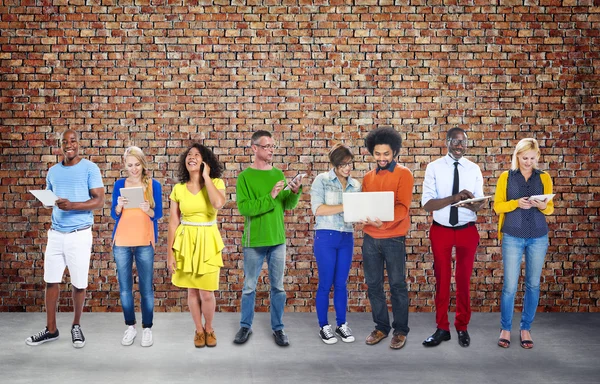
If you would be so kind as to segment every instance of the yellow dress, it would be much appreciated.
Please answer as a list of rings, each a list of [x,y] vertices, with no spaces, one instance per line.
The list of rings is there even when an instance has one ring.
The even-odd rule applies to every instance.
[[[223,265],[221,250],[225,247],[216,223],[217,210],[212,207],[205,187],[195,195],[188,190],[185,183],[177,183],[173,189],[169,199],[178,203],[181,214],[181,223],[177,229],[172,247],[176,262],[176,270],[172,277],[172,282],[176,287],[191,288],[213,291],[218,290],[220,269]],[[225,185],[223,180],[216,178],[212,181],[218,190],[225,190]]]

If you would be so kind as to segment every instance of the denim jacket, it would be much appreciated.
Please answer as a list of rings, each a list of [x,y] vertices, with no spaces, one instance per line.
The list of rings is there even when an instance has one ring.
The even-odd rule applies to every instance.
[[[342,194],[345,192],[361,192],[361,185],[359,181],[351,177],[348,178],[348,182],[345,190],[342,190],[342,186],[333,168],[332,169],[328,172],[319,174],[313,181],[310,192],[311,196],[311,208],[314,215],[320,205],[337,205],[342,204]],[[353,232],[353,227],[352,223],[344,223],[343,213],[331,215],[322,215],[316,216],[315,230],[323,229],[344,232]]]

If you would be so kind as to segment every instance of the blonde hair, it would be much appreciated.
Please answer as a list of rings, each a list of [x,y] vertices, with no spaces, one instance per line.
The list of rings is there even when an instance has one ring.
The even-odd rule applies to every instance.
[[[536,151],[537,155],[536,159],[539,159],[540,153],[539,145],[536,139],[532,138],[526,138],[519,141],[515,148],[512,158],[512,162],[511,167],[512,170],[519,170],[519,164],[518,155],[524,152],[532,150]],[[537,169],[537,164],[534,164],[534,168]]]
[[[152,178],[149,174],[147,164],[144,153],[139,147],[135,146],[129,146],[125,151],[123,157],[123,161],[125,164],[127,156],[133,156],[141,163],[142,167],[142,182],[144,185],[144,196],[146,200],[150,203],[150,206],[153,210],[155,206],[155,202],[153,198],[152,187]]]

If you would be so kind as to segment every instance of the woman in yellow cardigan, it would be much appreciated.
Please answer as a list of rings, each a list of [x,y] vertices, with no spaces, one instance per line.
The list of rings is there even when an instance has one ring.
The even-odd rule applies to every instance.
[[[539,300],[540,278],[548,245],[548,227],[545,216],[553,213],[554,205],[552,199],[530,199],[533,195],[552,194],[552,181],[548,173],[536,168],[541,153],[536,139],[526,138],[518,143],[513,154],[511,170],[503,172],[498,180],[495,194],[494,209],[499,215],[498,237],[502,242],[502,252],[504,275],[504,281],[501,300],[501,331],[498,343],[500,347],[506,348],[510,347],[510,335],[514,310],[514,301],[521,269],[522,257],[525,253],[525,290],[520,327],[520,345],[526,349],[534,348],[530,332]]]

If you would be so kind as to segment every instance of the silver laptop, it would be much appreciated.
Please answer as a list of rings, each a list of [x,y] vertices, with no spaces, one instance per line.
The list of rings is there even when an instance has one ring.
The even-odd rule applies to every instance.
[[[384,192],[365,192],[343,193],[344,222],[357,222],[369,218],[373,220],[377,218],[383,221],[394,221],[394,193],[390,191]]]

